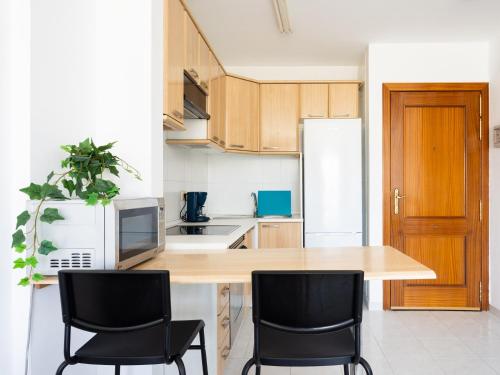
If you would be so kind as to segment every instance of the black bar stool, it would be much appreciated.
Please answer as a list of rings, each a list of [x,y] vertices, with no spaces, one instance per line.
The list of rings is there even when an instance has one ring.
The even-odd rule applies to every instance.
[[[344,365],[344,374],[349,375],[349,364],[361,364],[368,375],[372,375],[372,371],[367,361],[360,356],[361,339],[360,330],[362,319],[362,304],[364,273],[360,271],[254,271],[252,275],[254,339],[254,355],[244,366],[242,375],[247,375],[252,365],[256,365],[256,375],[260,375],[261,365],[294,367],[303,366],[327,366]]]
[[[204,322],[201,320],[171,321],[170,283],[168,271],[59,271],[59,280],[63,321],[65,325],[64,350],[64,360],[56,371],[56,375],[61,375],[67,366],[79,363],[115,366],[115,375],[120,375],[120,365],[131,365],[176,364],[180,375],[185,375],[185,369],[182,357],[188,349],[200,350],[204,375],[208,375],[204,333]],[[97,333],[71,356],[71,327]],[[198,334],[201,344],[191,345]]]

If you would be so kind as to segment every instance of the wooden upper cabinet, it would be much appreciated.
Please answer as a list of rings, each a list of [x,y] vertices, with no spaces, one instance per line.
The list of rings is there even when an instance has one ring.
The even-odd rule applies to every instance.
[[[226,76],[226,148],[233,150],[258,151],[259,115],[259,84],[254,82],[229,76]]]
[[[271,222],[267,223],[259,223],[259,241],[258,248],[302,248],[302,238],[301,234],[302,228],[302,223],[296,222]]]
[[[282,84],[270,83],[268,84],[260,84],[260,151],[269,152],[298,152],[298,147],[299,100],[299,84]]]
[[[199,83],[200,81],[200,53],[199,42],[200,36],[198,31],[193,21],[187,12],[185,10],[184,15],[184,22],[185,42],[184,47],[185,65],[185,69],[191,77]]]
[[[209,87],[210,95],[208,96],[209,104],[209,111],[210,117],[208,129],[208,138],[223,147],[226,145],[225,136],[225,84],[224,71],[213,54],[209,51]]]
[[[331,83],[329,86],[329,118],[359,118],[359,83]]]
[[[164,31],[165,35],[164,40],[164,99],[163,103],[164,119],[164,123],[166,127],[174,129],[183,129],[183,96],[184,88],[183,84],[184,54],[184,27],[183,23],[184,17],[184,8],[179,0],[164,0]]]
[[[328,118],[328,107],[329,103],[328,94],[328,84],[314,83],[305,83],[300,85],[300,118]]]
[[[209,93],[210,68],[209,54],[210,56],[210,50],[207,44],[203,38],[199,33],[199,39],[199,76],[200,80],[199,82],[201,87],[205,90],[208,95]]]

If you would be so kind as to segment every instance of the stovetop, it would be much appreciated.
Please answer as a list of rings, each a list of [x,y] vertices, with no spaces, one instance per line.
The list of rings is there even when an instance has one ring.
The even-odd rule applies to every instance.
[[[178,225],[166,229],[166,235],[172,235],[170,236],[181,235],[227,235],[231,233],[239,227],[238,225]]]

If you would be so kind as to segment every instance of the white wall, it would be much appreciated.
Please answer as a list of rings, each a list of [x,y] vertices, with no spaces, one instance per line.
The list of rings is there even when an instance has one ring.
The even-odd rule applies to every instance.
[[[227,72],[259,80],[355,80],[359,79],[360,72],[358,66],[225,66]]]
[[[500,310],[500,205],[500,149],[493,147],[492,139],[490,136],[490,235],[490,304]],[[490,134],[493,134],[493,128],[500,126],[500,38],[491,44],[490,51]]]
[[[10,250],[11,238],[15,224],[15,217],[24,209],[24,195],[17,190],[21,186],[25,186],[29,180],[30,162],[30,141],[29,137],[30,113],[30,0],[9,0],[0,2],[0,139],[2,143],[0,150],[3,178],[0,187],[0,326],[0,360],[2,373],[12,375],[22,374],[24,369],[24,357],[26,341],[28,296],[29,290],[16,286],[22,272],[12,270],[11,266],[16,254]]]
[[[166,206],[166,223],[179,220],[179,214],[183,204],[181,200],[181,192],[192,191],[208,191],[208,157],[207,153],[201,150],[188,148],[176,145],[165,145],[163,154],[164,158],[164,194]]]
[[[489,43],[449,43],[447,44],[370,44],[367,53],[367,78],[368,100],[367,104],[368,152],[368,208],[369,245],[382,245],[383,234],[382,207],[382,83],[400,82],[487,82],[489,78]],[[371,282],[370,287],[370,308],[382,308],[382,282]]]
[[[9,176],[8,182],[1,184],[1,197],[8,197],[6,203],[2,200],[1,245],[4,250],[0,255],[0,283],[2,303],[0,322],[7,322],[9,327],[0,327],[1,337],[2,372],[14,375],[24,373],[24,361],[27,296],[29,290],[15,286],[20,273],[11,271],[9,259],[15,255],[8,250],[15,217],[24,208],[25,196],[17,192],[30,181],[41,182],[52,169],[59,170],[61,156],[60,145],[79,141],[90,136],[98,143],[118,141],[115,152],[142,172],[143,182],[134,180],[124,174],[119,183],[123,196],[163,196],[162,81],[162,1],[120,0],[92,0],[84,2],[76,0],[49,0],[42,2],[18,0],[2,3],[0,27],[1,52],[6,54],[0,58],[2,78],[0,105],[6,106],[0,110],[3,147],[4,172]],[[53,373],[62,357],[62,342],[63,334],[57,293],[49,292],[36,291],[35,319],[43,321],[33,332],[43,338],[40,345],[32,345],[32,374]],[[89,373],[84,366],[68,370],[72,374]]]
[[[207,191],[208,195],[205,212],[212,216],[231,215],[253,215],[253,201],[250,194],[259,190],[292,190],[292,212],[300,213],[299,159],[295,157],[246,155],[229,153],[208,153],[204,150],[192,149],[175,145],[165,145],[164,152],[164,164],[165,172],[164,186],[167,214],[167,222],[178,220],[180,210],[183,204],[180,199],[180,193],[184,191]]]
[[[299,158],[287,156],[264,156],[223,153],[221,154],[209,154],[208,159],[208,187],[207,212],[213,215],[252,215],[254,210],[254,204],[250,194],[259,190],[292,190],[292,211],[295,215],[300,213],[300,199]]]

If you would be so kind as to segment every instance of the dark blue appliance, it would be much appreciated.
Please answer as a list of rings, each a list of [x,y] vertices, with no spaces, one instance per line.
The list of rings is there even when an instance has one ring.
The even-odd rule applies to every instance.
[[[186,212],[183,218],[185,222],[206,222],[211,219],[203,214],[203,208],[207,198],[207,192],[187,192],[186,195]]]

